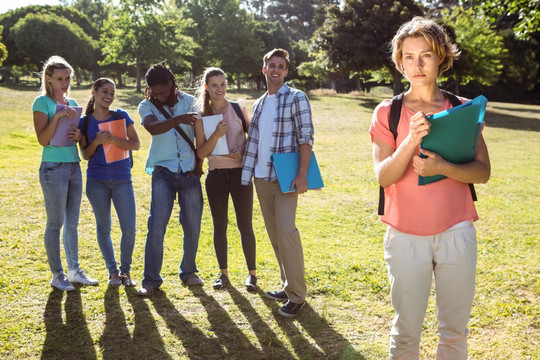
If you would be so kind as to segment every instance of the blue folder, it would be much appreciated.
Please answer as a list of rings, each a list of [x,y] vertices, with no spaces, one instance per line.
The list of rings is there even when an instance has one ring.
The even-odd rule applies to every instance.
[[[424,137],[421,145],[421,149],[429,150],[438,154],[447,161],[457,164],[462,164],[474,160],[481,131],[486,108],[487,100],[484,96],[480,95],[474,99],[460,105],[434,114],[427,117],[431,124],[430,133]],[[436,175],[427,177],[419,176],[418,185],[424,185],[446,178],[442,175]]]
[[[290,187],[294,179],[298,173],[300,160],[299,157],[299,152],[291,152],[287,153],[273,154],[271,158],[278,180],[282,193],[291,192]],[[324,186],[319,167],[313,150],[312,153],[307,172],[308,189],[322,189]],[[296,191],[296,187],[294,187],[292,191]]]

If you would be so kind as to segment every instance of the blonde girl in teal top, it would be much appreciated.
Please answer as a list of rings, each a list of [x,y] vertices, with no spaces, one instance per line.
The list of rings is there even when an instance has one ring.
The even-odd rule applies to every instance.
[[[42,160],[39,171],[40,184],[42,188],[47,218],[44,240],[48,261],[52,275],[51,285],[59,290],[66,291],[74,290],[71,282],[76,282],[88,285],[96,285],[98,281],[88,277],[79,265],[78,252],[78,234],[77,230],[82,192],[82,177],[76,143],[72,146],[60,147],[51,146],[50,141],[54,134],[60,118],[66,116],[71,119],[78,114],[71,106],[77,106],[77,101],[68,97],[73,69],[64,59],[58,56],[52,56],[45,62],[42,73],[41,96],[36,97],[32,105],[33,118],[37,139],[43,147]],[[63,226],[63,233],[62,237],[68,268],[68,276],[64,274],[60,253],[60,231]],[[82,135],[76,126],[71,130],[67,131],[66,137],[76,142],[80,140]],[[65,109],[55,113],[56,104],[68,105]]]

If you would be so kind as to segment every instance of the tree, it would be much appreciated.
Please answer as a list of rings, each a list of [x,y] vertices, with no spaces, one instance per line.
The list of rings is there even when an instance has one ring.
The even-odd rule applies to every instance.
[[[328,7],[325,22],[314,34],[313,39],[314,50],[326,53],[329,69],[333,71],[346,73],[380,69],[383,65],[392,74],[394,93],[399,93],[401,89],[401,75],[390,60],[389,44],[400,25],[417,15],[422,15],[422,10],[411,0],[394,1],[390,0],[345,0],[342,8],[335,6]]]
[[[480,9],[489,17],[492,22],[498,21],[502,18],[511,22],[517,37],[523,39],[527,38],[533,33],[540,31],[540,0],[484,0],[482,1],[473,1],[476,7]]]
[[[207,66],[219,66],[227,73],[236,76],[237,86],[240,87],[241,75],[250,76],[256,71],[259,61],[259,56],[263,49],[256,36],[256,23],[251,15],[244,9],[240,9],[238,1],[234,0],[188,0],[184,1],[177,1],[177,5],[185,7],[186,16],[192,18],[196,25],[188,30],[189,35],[196,39],[199,45],[191,59],[193,72],[195,76],[202,73]]]
[[[0,64],[1,66],[3,62],[6,59],[8,54],[6,46],[2,43],[0,42]],[[1,41],[2,40],[2,36],[3,26],[0,25],[0,41]]]
[[[455,64],[448,76],[454,76],[456,81],[456,93],[459,93],[458,85],[463,85],[473,80],[485,85],[490,85],[495,83],[498,79],[502,69],[501,61],[506,51],[503,45],[503,38],[497,34],[491,27],[487,18],[475,16],[473,9],[464,9],[461,7],[455,7],[451,10],[447,9],[442,11],[442,20],[446,25],[455,29],[455,39],[462,53],[460,59]]]
[[[101,40],[105,57],[101,64],[105,65],[114,64],[134,65],[136,69],[137,90],[141,91],[141,81],[143,72],[152,64],[165,59],[174,71],[184,71],[190,68],[188,57],[193,54],[193,50],[196,46],[192,38],[185,34],[186,29],[191,25],[191,20],[183,18],[181,10],[172,3],[163,3],[159,1],[131,0],[120,0],[119,5],[105,24]]]
[[[51,14],[42,13],[40,14],[29,14],[22,18],[12,27],[12,35],[18,50],[33,64],[38,68],[43,61],[53,55],[59,55],[63,57],[75,68],[80,68],[87,69],[91,68],[96,61],[94,57],[96,45],[96,42],[89,36],[76,24],[71,22],[64,18]],[[80,78],[78,77],[76,82],[80,83]]]
[[[96,41],[99,37],[97,30],[90,22],[87,17],[75,9],[69,8],[62,6],[54,6],[44,5],[42,6],[34,5],[16,9],[0,15],[0,25],[4,26],[4,40],[9,55],[4,64],[5,66],[23,65],[27,67],[30,66],[30,70],[35,70],[34,63],[29,61],[25,53],[20,52],[16,44],[12,30],[17,22],[29,14],[37,15],[44,14],[54,15],[63,19],[70,23],[75,24],[87,35]],[[39,35],[36,31],[36,35]]]

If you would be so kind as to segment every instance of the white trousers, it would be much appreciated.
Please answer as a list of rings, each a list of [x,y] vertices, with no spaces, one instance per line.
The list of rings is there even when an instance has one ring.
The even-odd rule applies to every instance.
[[[389,358],[394,360],[411,359],[419,359],[419,344],[433,278],[435,282],[435,289],[439,340],[437,352],[437,360],[456,360],[467,359],[467,325],[473,301],[475,289],[477,251],[476,230],[474,224],[470,221],[461,223],[442,233],[432,236],[416,236],[402,233],[389,226],[384,241],[385,255],[391,287],[391,300],[395,313],[391,334]]]

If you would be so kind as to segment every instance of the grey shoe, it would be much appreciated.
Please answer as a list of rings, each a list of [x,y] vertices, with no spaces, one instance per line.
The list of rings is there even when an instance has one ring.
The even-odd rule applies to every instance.
[[[142,296],[151,296],[153,294],[154,290],[153,288],[148,288],[142,287],[137,291],[137,295]]]
[[[72,291],[75,289],[71,283],[68,280],[66,276],[63,272],[61,272],[54,275],[50,283],[51,285],[59,290],[64,291]]]
[[[137,283],[131,278],[129,273],[120,273],[119,278],[120,278],[123,285],[128,287],[130,286],[132,287],[137,285]]]
[[[118,286],[122,285],[122,280],[119,276],[117,272],[115,275],[110,276],[108,281],[108,285],[113,286]]]
[[[96,279],[89,278],[88,275],[80,268],[76,270],[70,270],[68,271],[68,275],[69,281],[86,285],[96,285],[100,282]]]
[[[195,273],[191,273],[186,281],[184,281],[185,284],[190,285],[201,285],[203,284],[203,280],[198,277]]]

